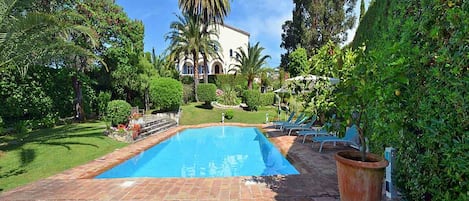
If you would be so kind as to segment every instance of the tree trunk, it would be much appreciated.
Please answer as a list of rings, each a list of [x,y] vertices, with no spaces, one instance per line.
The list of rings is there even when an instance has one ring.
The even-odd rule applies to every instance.
[[[126,94],[126,101],[129,103],[131,103],[131,100],[133,100],[133,97],[132,90],[131,90],[126,87],[124,87],[124,91]],[[133,104],[132,106],[134,106]]]
[[[77,56],[75,58],[75,67],[76,71],[74,75],[72,77],[72,82],[74,90],[75,96],[74,103],[74,107],[76,114],[75,118],[79,121],[83,121],[86,120],[86,116],[84,111],[83,96],[82,87],[82,83],[79,78],[80,74],[80,73],[84,73],[84,70],[87,64],[86,63],[86,58],[85,58]]]
[[[206,54],[203,55],[204,63],[204,83],[207,84],[208,82],[208,71],[207,58]]]
[[[194,66],[194,90],[196,102],[199,102],[197,94],[197,87],[199,83],[199,79],[198,64],[198,52],[196,51],[192,51]]]
[[[145,96],[144,94],[145,98],[144,96],[145,100],[145,112],[149,110],[149,90],[147,87],[145,90]]]
[[[80,121],[86,120],[85,119],[83,103],[83,97],[81,83],[78,78],[78,73],[80,72],[75,72],[77,73],[73,76],[72,77],[72,82],[74,90],[75,96],[74,104],[75,114],[76,112],[75,118]]]
[[[252,86],[253,80],[249,79],[248,82],[248,89],[251,90],[252,90]]]

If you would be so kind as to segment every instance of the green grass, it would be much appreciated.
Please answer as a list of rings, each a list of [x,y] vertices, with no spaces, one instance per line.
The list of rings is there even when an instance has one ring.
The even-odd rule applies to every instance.
[[[115,141],[103,135],[105,125],[102,121],[101,122],[87,123],[66,125],[48,129],[43,129],[23,134],[17,134],[4,136],[0,136],[0,192],[7,190],[56,174],[65,170],[91,161],[126,145],[127,144]]]
[[[203,103],[192,103],[187,105],[182,106],[182,115],[180,121],[180,125],[193,125],[207,123],[217,123],[221,122],[221,114],[228,109],[206,108],[204,107]],[[225,122],[234,122],[254,124],[258,124],[265,123],[266,117],[266,113],[270,114],[269,115],[269,121],[272,121],[272,119],[277,117],[277,109],[274,107],[262,107],[257,111],[245,111],[241,109],[233,109],[234,113],[233,119],[229,120],[225,119]]]
[[[118,142],[103,135],[105,124],[104,122],[96,122],[92,123],[87,123],[66,125],[48,129],[43,129],[23,134],[17,134],[0,136],[0,192],[8,190],[40,179],[45,178],[85,163],[102,156],[126,145],[125,143]],[[221,114],[226,109],[205,108],[202,103],[193,103],[181,107],[183,112],[180,122],[181,125],[191,125],[207,123],[217,123],[221,122]],[[257,111],[245,111],[241,109],[233,109],[234,113],[234,118],[230,120],[225,119],[225,122],[236,122],[254,124],[258,124],[265,123],[267,112],[270,121],[276,118],[277,116],[275,107],[262,107]]]

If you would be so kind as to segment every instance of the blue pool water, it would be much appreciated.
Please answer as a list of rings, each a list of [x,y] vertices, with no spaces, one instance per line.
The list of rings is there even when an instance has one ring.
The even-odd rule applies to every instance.
[[[218,126],[196,129],[187,129],[145,151],[134,157],[97,176],[96,178],[116,178],[139,177],[156,177],[160,178],[165,177],[219,177],[242,176],[258,176],[296,174],[300,174],[277,149],[257,128],[249,127]]]

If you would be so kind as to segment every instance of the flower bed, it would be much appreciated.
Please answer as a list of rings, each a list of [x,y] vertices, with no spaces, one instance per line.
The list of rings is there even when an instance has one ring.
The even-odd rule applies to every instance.
[[[144,122],[142,116],[143,115],[137,114],[139,113],[135,113],[131,115],[131,118],[128,124],[118,124],[117,127],[110,127],[103,133],[109,137],[115,139],[115,140],[129,143],[133,143],[137,138],[139,135],[141,131],[141,124],[142,126]]]

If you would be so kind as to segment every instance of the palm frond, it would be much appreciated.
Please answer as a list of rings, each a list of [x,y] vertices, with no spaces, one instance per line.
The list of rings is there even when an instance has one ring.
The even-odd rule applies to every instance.
[[[257,43],[252,47],[248,42],[247,47],[247,51],[241,47],[238,48],[235,59],[236,63],[231,71],[235,71],[245,76],[248,80],[248,84],[252,82],[255,77],[262,72],[263,67],[266,63],[266,60],[271,57],[268,55],[262,55],[263,48]]]
[[[223,18],[228,15],[231,9],[229,0],[178,0],[179,7],[180,7],[183,13],[187,13],[196,16],[200,16],[203,20],[205,24],[210,22],[219,23],[223,24]]]

